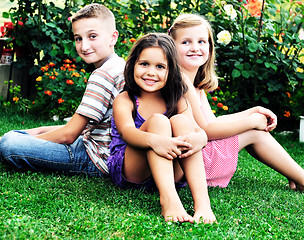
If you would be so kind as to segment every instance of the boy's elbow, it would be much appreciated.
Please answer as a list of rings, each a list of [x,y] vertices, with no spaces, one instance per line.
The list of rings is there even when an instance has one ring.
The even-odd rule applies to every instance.
[[[76,136],[73,134],[69,133],[65,133],[64,135],[63,133],[62,139],[62,143],[65,144],[70,144],[74,143],[78,136]]]

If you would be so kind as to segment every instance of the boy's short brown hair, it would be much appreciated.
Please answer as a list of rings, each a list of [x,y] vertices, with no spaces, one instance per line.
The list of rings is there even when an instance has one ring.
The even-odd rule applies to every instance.
[[[97,3],[93,3],[88,5],[79,10],[73,15],[71,20],[72,22],[73,23],[81,19],[92,18],[99,18],[104,21],[107,21],[107,23],[112,24],[112,28],[113,26],[115,30],[116,29],[115,24],[115,19],[114,15],[108,8],[103,5]]]

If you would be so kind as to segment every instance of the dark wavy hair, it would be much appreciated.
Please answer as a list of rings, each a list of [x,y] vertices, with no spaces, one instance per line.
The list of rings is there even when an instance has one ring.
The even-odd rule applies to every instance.
[[[178,55],[173,39],[165,33],[149,33],[140,38],[134,45],[127,60],[124,73],[125,82],[124,91],[127,91],[131,100],[132,100],[134,105],[133,118],[136,111],[135,102],[135,96],[140,96],[142,90],[136,83],[134,79],[134,67],[141,53],[144,49],[149,48],[158,47],[162,49],[164,53],[168,63],[168,69],[167,80],[166,84],[160,91],[163,98],[166,104],[167,109],[166,116],[170,117],[177,114],[177,104],[178,100],[182,97],[187,90],[187,88],[183,81],[180,69],[178,62]]]

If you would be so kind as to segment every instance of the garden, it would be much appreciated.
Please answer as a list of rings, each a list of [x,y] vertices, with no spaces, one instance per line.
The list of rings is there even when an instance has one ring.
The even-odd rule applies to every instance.
[[[65,0],[63,6],[59,7],[50,1],[35,0],[21,1],[10,0],[17,3],[17,7],[13,7],[2,15],[7,20],[1,28],[1,37],[5,38],[2,53],[9,49],[16,54],[12,65],[17,68],[27,67],[28,71],[29,83],[34,90],[30,95],[23,94],[22,87],[10,79],[5,80],[8,90],[7,96],[0,98],[0,136],[11,129],[22,129],[45,125],[64,124],[63,119],[72,115],[80,102],[88,77],[93,70],[92,66],[88,66],[77,56],[74,45],[70,19],[71,15],[84,5],[93,2],[99,2],[111,9],[115,16],[120,39],[116,45],[117,54],[126,58],[130,49],[138,37],[148,32],[167,32],[174,19],[182,12],[198,13],[207,17],[213,26],[216,46],[216,68],[219,79],[219,88],[207,94],[215,115],[232,113],[258,105],[271,109],[278,117],[278,126],[273,135],[299,164],[304,167],[302,153],[304,145],[298,139],[299,118],[304,114],[302,104],[304,100],[304,5],[303,1],[285,0],[232,0],[228,1],[210,0],[161,0],[131,1],[117,0],[109,1]],[[64,176],[53,173],[17,172],[0,164],[1,191],[0,204],[0,235],[5,239],[119,239],[124,238],[199,239],[302,239],[304,235],[303,194],[288,189],[286,179],[254,159],[245,151],[240,151],[237,171],[226,189],[209,188],[210,200],[219,224],[212,225],[165,223],[160,215],[160,208],[157,194],[150,194],[137,190],[122,190],[114,186],[109,179],[88,178],[81,176]],[[191,195],[188,187],[180,190],[182,200],[188,210],[193,211]]]

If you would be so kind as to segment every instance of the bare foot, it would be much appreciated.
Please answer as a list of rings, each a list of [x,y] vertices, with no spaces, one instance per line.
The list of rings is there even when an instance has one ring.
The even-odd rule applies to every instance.
[[[303,192],[304,190],[304,186],[297,184],[294,182],[290,180],[289,181],[289,187],[293,190],[297,190]]]
[[[198,223],[210,224],[218,222],[216,220],[216,218],[210,207],[206,207],[206,209],[203,209],[195,211],[195,213],[193,217],[195,222]]]
[[[192,217],[187,213],[182,204],[179,198],[177,199],[168,198],[164,199],[164,197],[161,201],[162,211],[161,213],[163,217],[164,217],[166,222],[168,221],[179,222],[189,222],[193,223],[194,221],[193,217]]]

